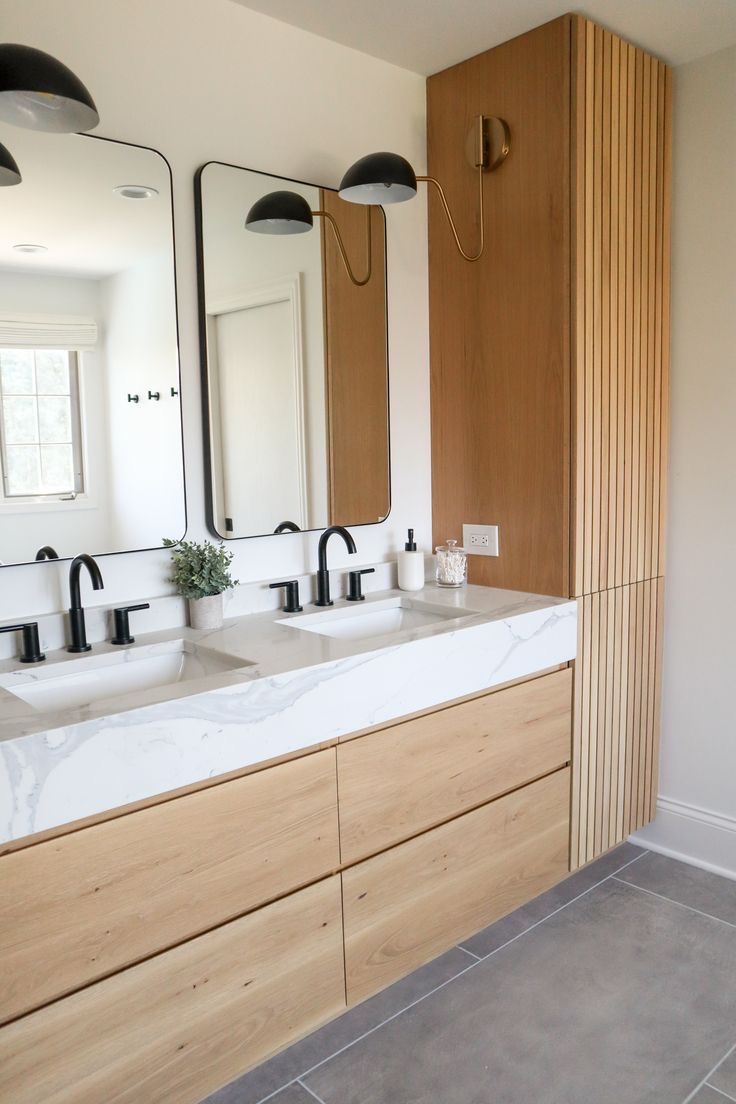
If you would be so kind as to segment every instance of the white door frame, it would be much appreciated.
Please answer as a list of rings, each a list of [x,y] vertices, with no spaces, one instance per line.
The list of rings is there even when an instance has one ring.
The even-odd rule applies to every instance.
[[[255,307],[266,306],[284,302],[288,303],[291,309],[294,358],[293,369],[297,439],[296,446],[298,471],[297,475],[300,517],[295,519],[301,529],[307,529],[307,506],[308,502],[306,436],[304,398],[305,392],[303,344],[301,273],[296,272],[242,291],[238,295],[207,303],[207,325],[208,337],[215,330],[217,317]],[[208,340],[208,350],[215,350],[214,356],[208,352],[208,363],[211,395],[217,395],[219,420],[219,366],[217,362],[217,344]],[[224,476],[221,455],[220,468],[221,481]],[[217,437],[222,445],[221,432]]]

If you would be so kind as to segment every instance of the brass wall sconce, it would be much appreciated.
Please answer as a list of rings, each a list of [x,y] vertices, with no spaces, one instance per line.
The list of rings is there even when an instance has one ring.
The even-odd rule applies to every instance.
[[[436,188],[458,250],[464,259],[471,262],[479,260],[485,248],[485,228],[483,174],[495,170],[506,158],[510,149],[510,137],[508,125],[502,118],[491,116],[478,116],[468,137],[466,151],[471,167],[477,171],[479,195],[480,241],[478,249],[473,255],[463,248],[443,187],[435,177],[417,176],[411,164],[399,154],[381,152],[367,155],[356,162],[345,173],[339,188],[339,196],[346,201],[367,205],[405,202],[417,196],[417,182],[426,182]]]
[[[245,222],[246,229],[252,232],[278,236],[298,234],[308,232],[314,227],[314,217],[321,217],[331,226],[345,270],[352,283],[360,288],[370,281],[372,271],[371,210],[366,210],[366,238],[367,272],[363,278],[356,277],[351,265],[336,221],[329,212],[322,210],[312,211],[304,197],[293,191],[274,191],[263,196],[255,202],[248,212]]]

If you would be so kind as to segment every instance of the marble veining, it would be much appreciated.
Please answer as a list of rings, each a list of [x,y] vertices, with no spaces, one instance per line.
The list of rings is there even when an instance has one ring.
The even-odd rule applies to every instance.
[[[576,603],[568,600],[470,586],[458,593],[429,585],[416,597],[472,615],[446,620],[393,637],[352,640],[331,638],[283,624],[286,616],[272,612],[234,619],[217,632],[199,633],[180,629],[137,637],[139,645],[184,638],[251,664],[198,679],[196,692],[175,686],[132,693],[110,714],[109,703],[51,714],[39,713],[4,690],[0,692],[0,841],[8,841],[328,741],[574,659],[576,642]],[[0,663],[0,672],[17,671],[17,663]],[[396,591],[372,595],[368,601],[380,601]],[[67,653],[61,653],[46,662],[64,662]]]

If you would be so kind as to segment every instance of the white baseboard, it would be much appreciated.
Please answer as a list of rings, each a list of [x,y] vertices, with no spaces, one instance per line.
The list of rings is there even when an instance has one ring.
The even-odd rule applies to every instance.
[[[714,813],[701,808],[660,796],[657,803],[657,813],[654,821],[630,837],[631,842],[726,877],[736,880],[736,818]]]

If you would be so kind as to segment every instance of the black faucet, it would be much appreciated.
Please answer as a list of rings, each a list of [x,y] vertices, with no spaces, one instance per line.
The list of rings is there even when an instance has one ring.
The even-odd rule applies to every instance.
[[[36,562],[45,560],[58,559],[58,554],[52,546],[46,545],[39,549],[35,557]]]
[[[274,534],[280,534],[286,532],[299,532],[301,531],[298,525],[292,521],[286,520],[278,525],[274,530]]]
[[[329,574],[327,566],[327,545],[330,537],[334,534],[340,535],[346,545],[350,554],[355,554],[357,550],[353,537],[345,527],[338,525],[327,527],[320,537],[318,548],[318,556],[317,589],[318,595],[315,605],[320,606],[328,606],[333,604],[330,595],[330,587]]]
[[[72,560],[69,573],[70,601],[69,613],[72,641],[67,651],[77,653],[89,651],[92,647],[88,643],[86,637],[85,615],[81,604],[80,589],[80,573],[83,566],[88,570],[94,590],[104,589],[102,575],[96,562],[90,555],[82,553]]]

